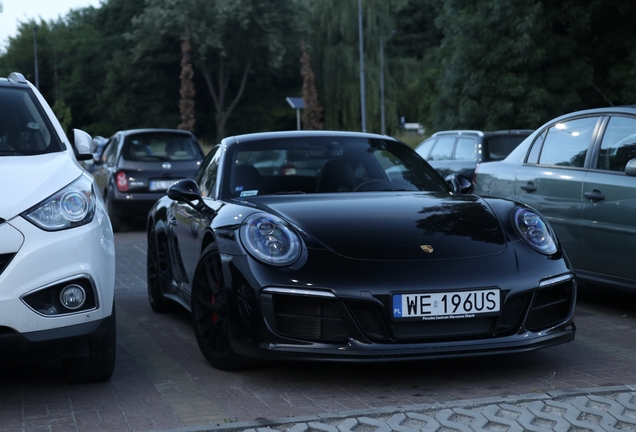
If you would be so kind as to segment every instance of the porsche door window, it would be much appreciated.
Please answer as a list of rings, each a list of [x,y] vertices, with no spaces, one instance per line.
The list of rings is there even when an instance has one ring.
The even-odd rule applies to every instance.
[[[555,124],[549,128],[539,159],[539,163],[543,165],[552,165],[572,167],[583,167],[591,139],[599,117],[587,117]]]
[[[610,120],[603,137],[597,162],[596,168],[601,170],[618,171],[624,171],[627,163],[632,159],[636,158],[636,119],[627,117],[614,116]]]
[[[217,177],[221,152],[219,150],[220,146],[215,146],[208,154],[204,160],[200,168],[194,176],[194,179],[199,186],[202,196],[207,197],[214,197],[214,187],[217,181]]]

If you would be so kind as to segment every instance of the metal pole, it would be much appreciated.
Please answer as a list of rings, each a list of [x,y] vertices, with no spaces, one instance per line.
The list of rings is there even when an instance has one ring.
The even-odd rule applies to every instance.
[[[365,93],[364,65],[363,46],[362,16],[362,9],[361,0],[358,0],[358,13],[359,35],[360,74],[360,81],[361,103],[361,112],[362,132],[366,132],[366,126]]]
[[[36,24],[34,27],[34,34],[33,38],[34,44],[34,55],[35,77],[35,87],[39,89],[39,74],[38,69],[37,48],[37,31],[38,27]]]
[[[300,118],[300,109],[296,109],[297,113],[297,130],[299,130],[301,129],[300,125],[301,127]]]
[[[382,36],[380,36],[380,80],[381,114],[381,134],[386,136],[385,108],[384,82],[384,40]]]

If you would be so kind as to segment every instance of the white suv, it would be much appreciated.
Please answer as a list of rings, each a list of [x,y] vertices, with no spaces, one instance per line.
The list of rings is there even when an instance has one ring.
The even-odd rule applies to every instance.
[[[115,361],[115,314],[114,299],[115,265],[114,237],[104,204],[93,177],[83,169],[78,160],[92,159],[90,135],[77,129],[73,131],[73,144],[69,141],[51,109],[38,90],[19,73],[11,73],[8,78],[0,78],[0,363],[58,358],[62,360],[64,375],[69,382],[91,382],[108,380],[113,372]]]

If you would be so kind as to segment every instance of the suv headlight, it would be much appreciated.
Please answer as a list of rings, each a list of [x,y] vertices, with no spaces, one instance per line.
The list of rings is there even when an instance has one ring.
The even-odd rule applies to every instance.
[[[292,264],[299,258],[301,251],[301,244],[298,235],[289,227],[285,221],[275,216],[264,213],[257,213],[246,218],[240,229],[240,236],[242,243],[249,253],[257,259],[267,264],[278,266],[284,266]]]
[[[514,227],[521,237],[530,247],[539,252],[546,255],[552,255],[557,252],[557,248],[556,239],[552,231],[548,225],[539,214],[527,208],[517,208],[513,214],[513,223]]]
[[[86,177],[82,175],[72,183],[45,200],[23,213],[22,216],[29,221],[40,228],[47,231],[57,231],[81,226],[91,222],[95,213],[95,197],[92,182]]]

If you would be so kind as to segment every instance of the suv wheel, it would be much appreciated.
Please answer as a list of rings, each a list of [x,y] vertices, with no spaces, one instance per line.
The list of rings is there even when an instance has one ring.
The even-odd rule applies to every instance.
[[[120,216],[116,214],[111,201],[109,197],[107,195],[106,200],[106,206],[108,214],[111,224],[113,232],[119,232],[121,229],[121,225],[122,221]]]
[[[113,304],[112,314],[109,323],[108,331],[102,336],[92,341],[88,344],[89,354],[85,357],[63,359],[63,373],[66,380],[71,383],[77,383],[100,382],[106,381],[111,377],[114,370],[115,360],[116,334],[115,305]]]

